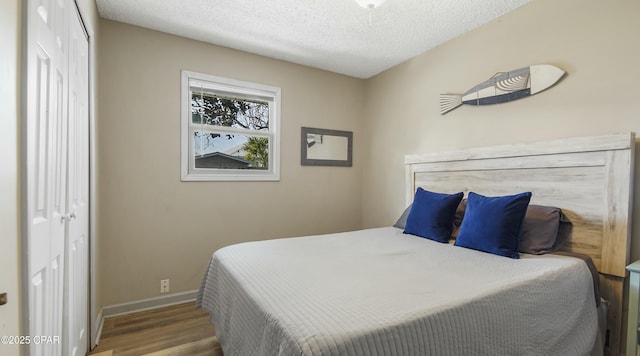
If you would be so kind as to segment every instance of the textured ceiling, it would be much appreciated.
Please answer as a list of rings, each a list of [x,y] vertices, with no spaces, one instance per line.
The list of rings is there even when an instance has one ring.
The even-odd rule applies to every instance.
[[[528,3],[533,0],[388,0],[373,10],[361,8],[354,0],[96,0],[101,17],[236,49],[361,78],[368,78]]]

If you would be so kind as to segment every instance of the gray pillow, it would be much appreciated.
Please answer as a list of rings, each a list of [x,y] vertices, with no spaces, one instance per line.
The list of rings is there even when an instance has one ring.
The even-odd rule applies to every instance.
[[[393,226],[394,227],[399,228],[404,230],[406,225],[406,222],[412,206],[412,204],[410,204],[404,211],[402,214]]]
[[[529,205],[523,224],[519,245],[519,251],[523,253],[532,254],[542,254],[554,251],[559,248],[571,232],[571,223],[561,210],[555,207],[535,205]]]
[[[457,208],[453,224],[454,224],[451,236],[452,239],[456,239],[459,233],[462,223],[466,208],[467,199],[465,197],[460,203]]]

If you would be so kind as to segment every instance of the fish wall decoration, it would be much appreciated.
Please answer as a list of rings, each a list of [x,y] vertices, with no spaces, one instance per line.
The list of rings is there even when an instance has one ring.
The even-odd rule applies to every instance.
[[[498,73],[486,81],[473,87],[461,95],[457,94],[440,94],[440,113],[443,115],[463,104],[472,105],[487,105],[501,103],[519,99],[525,97],[538,93],[547,89],[564,77],[565,71],[552,65],[546,64],[539,64],[503,73]]]

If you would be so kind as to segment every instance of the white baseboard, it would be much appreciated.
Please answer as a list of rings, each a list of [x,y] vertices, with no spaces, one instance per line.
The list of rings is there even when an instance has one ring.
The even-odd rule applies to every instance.
[[[195,300],[197,296],[198,290],[184,292],[171,294],[135,301],[108,306],[103,307],[97,316],[96,326],[98,324],[98,329],[96,333],[95,345],[99,343],[100,338],[105,319],[107,318],[135,313],[189,302]]]
[[[105,318],[124,315],[174,305],[196,300],[197,290],[185,292],[170,294],[136,301],[113,305],[104,307],[102,313]]]

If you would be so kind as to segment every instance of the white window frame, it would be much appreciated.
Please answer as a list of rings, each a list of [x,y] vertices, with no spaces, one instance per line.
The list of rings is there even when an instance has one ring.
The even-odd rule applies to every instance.
[[[189,71],[182,69],[181,78],[181,181],[280,181],[280,128],[281,88]],[[191,121],[191,99],[192,93],[190,84],[195,82],[205,86],[207,90],[226,95],[243,98],[264,100],[269,103],[269,131],[253,131],[251,135],[269,138],[269,169],[233,169],[195,168],[194,141],[193,132],[195,128]],[[237,132],[232,128],[218,126],[215,131],[242,134],[247,134],[242,132]]]

